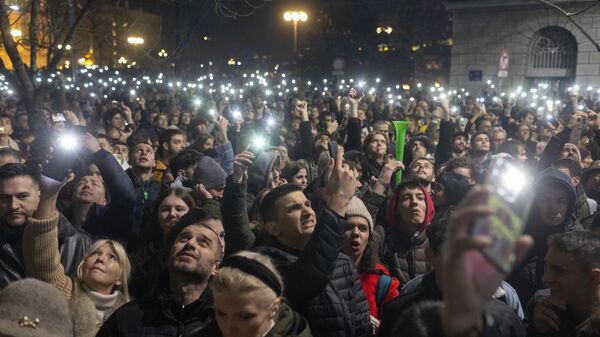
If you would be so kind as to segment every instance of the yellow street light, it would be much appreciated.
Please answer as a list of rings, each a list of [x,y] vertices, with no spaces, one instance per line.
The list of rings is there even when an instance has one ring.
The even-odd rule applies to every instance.
[[[308,15],[306,12],[302,11],[286,11],[283,15],[284,20],[288,22],[293,22],[294,34],[294,52],[296,55],[297,51],[297,28],[298,22],[306,22],[308,19]]]
[[[135,45],[140,45],[144,44],[145,41],[144,38],[136,36],[131,36],[127,38],[127,42],[130,44]]]
[[[10,32],[11,35],[15,37],[21,37],[22,35],[22,31],[21,31],[17,29],[11,29]]]

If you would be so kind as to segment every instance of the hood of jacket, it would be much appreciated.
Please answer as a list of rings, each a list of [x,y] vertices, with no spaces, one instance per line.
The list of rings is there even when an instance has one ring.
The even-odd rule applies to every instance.
[[[398,230],[401,230],[402,226],[402,223],[399,217],[399,212],[397,208],[398,203],[398,199],[400,196],[399,191],[400,193],[401,188],[396,188],[392,196],[387,215],[387,221],[391,228]],[[420,187],[425,196],[426,208],[425,213],[425,217],[424,221],[420,224],[417,230],[413,235],[418,236],[425,232],[427,228],[433,219],[435,215],[435,207],[433,201],[428,193],[422,185]]]
[[[559,226],[555,226],[562,231],[571,221],[572,215],[574,211],[577,197],[575,188],[571,184],[571,180],[565,173],[553,168],[547,168],[539,173],[535,179],[533,185],[536,195],[542,186],[549,186],[547,185],[557,186],[566,191],[568,200],[567,209],[566,213],[562,222]],[[528,223],[529,224],[539,223],[539,212],[534,202]]]
[[[269,175],[273,169],[276,163],[279,158],[279,154],[274,151],[267,151],[259,154],[256,159],[252,165],[248,170],[248,191],[255,195],[263,189],[266,188],[269,180]]]

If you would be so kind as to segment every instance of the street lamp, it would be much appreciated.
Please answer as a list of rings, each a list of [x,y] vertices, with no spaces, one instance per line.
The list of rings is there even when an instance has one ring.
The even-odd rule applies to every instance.
[[[129,36],[127,40],[128,43],[134,45],[141,45],[145,43],[144,38],[136,36]]]
[[[303,22],[307,21],[308,17],[307,13],[303,11],[286,11],[283,15],[284,20],[288,22],[292,21],[293,23],[294,41],[294,54],[298,53],[297,52],[297,26],[299,21]]]

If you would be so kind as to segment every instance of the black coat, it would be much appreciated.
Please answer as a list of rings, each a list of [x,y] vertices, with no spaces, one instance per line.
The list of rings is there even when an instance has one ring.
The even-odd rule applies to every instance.
[[[60,213],[58,228],[58,235],[61,264],[64,266],[66,275],[74,275],[78,265],[91,245],[91,240],[87,234],[74,228],[70,222]],[[22,234],[9,234],[0,231],[0,289],[15,281],[25,278],[26,276],[22,250]]]
[[[547,244],[548,237],[553,234],[569,232],[584,229],[574,216],[574,211],[576,200],[576,193],[568,176],[557,170],[550,168],[539,173],[534,183],[534,188],[537,189],[541,186],[547,185],[560,186],[567,192],[568,204],[566,213],[563,222],[557,226],[546,226],[541,223],[539,212],[535,205],[532,208],[531,213],[526,226],[525,232],[533,237],[534,241],[534,246],[529,250],[526,258],[520,264],[515,267],[507,280],[516,290],[523,304],[528,303],[536,291],[545,288],[543,280],[544,270],[544,259],[548,249]]]
[[[91,156],[91,160],[98,168],[103,179],[105,185],[107,197],[111,197],[107,206],[94,204],[88,214],[86,222],[81,227],[94,238],[108,238],[116,240],[126,245],[128,237],[132,235],[133,228],[141,221],[138,213],[131,211],[137,207],[137,197],[132,183],[128,176],[111,153],[101,149]],[[65,214],[68,218],[72,210]]]
[[[168,280],[168,273],[164,273],[161,278],[158,288],[150,294],[125,304],[115,311],[101,327],[96,337],[133,337],[144,336],[148,337],[157,336],[171,336],[175,337],[188,336],[199,331],[212,322],[212,296],[208,288],[203,293],[200,298],[187,306],[183,306],[176,295],[170,292]]]
[[[425,301],[442,301],[442,294],[435,282],[435,276],[431,273],[424,276],[423,281],[417,291],[402,295],[389,302],[384,308],[384,315],[378,333],[378,337],[398,336],[404,336],[403,332],[404,324],[408,323],[397,320],[406,311],[418,303]],[[495,299],[491,299],[484,307],[484,315],[487,317],[483,331],[480,337],[525,337],[526,333],[525,328],[521,321],[512,308],[501,302]]]
[[[370,332],[370,322],[369,305],[363,292],[359,277],[352,260],[347,256],[340,252],[343,235],[348,225],[327,209],[323,209],[314,232],[310,240],[301,252],[281,244],[274,238],[268,246],[257,247],[256,250],[270,257],[284,278],[285,288],[285,296],[289,299],[291,307],[307,319],[314,336],[341,337],[351,337],[368,336]]]

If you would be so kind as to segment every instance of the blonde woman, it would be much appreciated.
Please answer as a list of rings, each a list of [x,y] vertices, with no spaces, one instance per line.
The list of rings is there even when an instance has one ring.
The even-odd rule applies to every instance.
[[[66,183],[74,178],[72,173],[62,182],[58,182],[46,177],[42,177],[40,202],[33,218],[29,218],[26,223],[23,240],[23,251],[27,275],[52,284],[69,300],[69,308],[73,323],[73,337],[91,337],[95,336],[99,328],[114,310],[129,301],[127,282],[131,272],[129,259],[122,245],[116,241],[108,240],[99,240],[94,243],[78,266],[77,275],[72,278],[66,275],[58,251],[58,232],[57,227],[59,215],[55,208],[58,193]]]
[[[268,257],[258,253],[245,251],[240,252],[225,259],[221,264],[219,270],[210,283],[214,301],[213,306],[216,320],[196,336],[211,337],[290,337],[294,336],[303,337],[312,336],[306,321],[289,307],[282,298],[283,288],[282,278]]]

